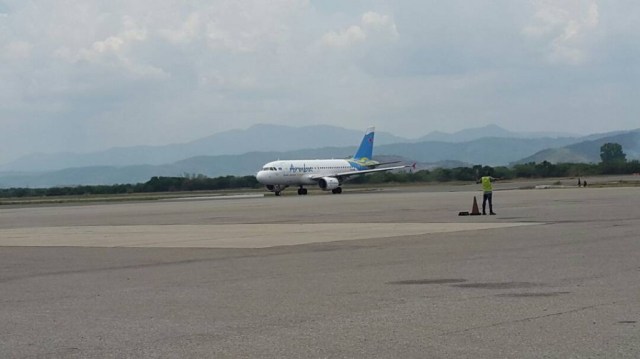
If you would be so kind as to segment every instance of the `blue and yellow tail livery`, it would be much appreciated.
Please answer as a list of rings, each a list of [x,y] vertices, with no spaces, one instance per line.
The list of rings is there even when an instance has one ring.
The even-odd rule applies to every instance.
[[[356,161],[361,162],[366,162],[372,159],[374,138],[375,127],[368,128],[356,153],[353,158]]]

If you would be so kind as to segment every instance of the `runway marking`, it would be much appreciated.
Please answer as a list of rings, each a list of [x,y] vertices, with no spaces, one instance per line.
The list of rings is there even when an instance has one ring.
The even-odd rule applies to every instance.
[[[218,195],[208,196],[188,197],[184,197],[168,198],[162,199],[159,201],[198,201],[219,200],[242,199],[264,198],[264,194],[237,194],[235,195]]]
[[[341,223],[299,224],[233,224],[211,225],[156,225],[45,227],[6,229],[0,230],[0,246],[56,246],[79,247],[118,247],[213,248],[265,248],[269,247],[338,241],[394,237],[465,231],[494,229],[535,225],[540,223]]]

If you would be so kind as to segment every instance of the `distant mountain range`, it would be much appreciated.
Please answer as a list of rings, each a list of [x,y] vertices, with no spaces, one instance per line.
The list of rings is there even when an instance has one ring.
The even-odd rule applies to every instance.
[[[258,125],[245,130],[228,131],[187,143],[164,146],[143,146],[111,149],[106,151],[87,154],[59,154],[26,156],[0,168],[0,187],[43,187],[64,185],[131,183],[147,181],[151,176],[181,176],[185,174],[202,174],[213,177],[227,175],[252,175],[266,162],[277,159],[332,158],[346,158],[354,153],[363,132],[328,126],[293,127],[266,125]],[[619,142],[629,159],[640,157],[639,130],[578,137],[569,136],[563,137],[558,134],[530,134],[514,133],[493,125],[480,128],[465,130],[452,134],[432,133],[417,140],[408,139],[385,133],[376,133],[376,145],[374,152],[378,159],[386,158],[403,159],[407,162],[418,162],[420,168],[430,168],[434,166],[456,166],[478,164],[497,166],[523,162],[547,160],[551,162],[598,162],[600,145],[607,142]],[[427,138],[439,138],[447,140],[423,140]]]
[[[170,163],[191,157],[207,155],[212,156],[242,154],[250,152],[281,152],[312,148],[355,145],[361,138],[364,132],[325,125],[298,127],[271,125],[256,125],[244,130],[234,130],[223,132],[185,143],[160,146],[146,146],[120,147],[97,152],[79,154],[75,153],[31,154],[0,166],[0,171],[49,171],[75,167],[150,165],[158,165]],[[385,132],[376,132],[376,144],[383,144],[405,142],[410,140]]]
[[[0,166],[0,171],[50,171],[75,167],[149,165],[166,164],[196,156],[212,156],[242,154],[250,152],[283,152],[314,148],[356,146],[365,130],[360,131],[325,125],[298,127],[262,124],[253,126],[247,129],[226,131],[185,143],[156,146],[143,146],[121,147],[90,153],[71,153],[31,154]],[[524,138],[558,137],[560,136],[544,136],[540,133],[529,134],[511,132],[494,125],[464,130],[450,134],[435,131],[418,139],[408,139],[385,132],[376,132],[376,145],[425,142],[429,141],[448,142],[465,142],[487,137]]]
[[[493,124],[482,127],[462,130],[451,134],[438,131],[432,132],[415,140],[415,142],[425,142],[429,141],[448,142],[465,142],[487,137],[516,138],[524,138],[528,139],[541,138],[558,138],[563,137],[574,138],[579,136],[574,134],[555,132],[512,132]]]
[[[627,155],[627,159],[636,159],[640,158],[640,129],[628,132],[620,133],[619,132],[595,139],[591,139],[557,148],[548,148],[515,162],[516,163],[540,162],[547,161],[553,163],[569,162],[592,163],[597,163],[601,161],[600,156],[600,147],[606,143],[617,143],[621,145],[625,154]]]

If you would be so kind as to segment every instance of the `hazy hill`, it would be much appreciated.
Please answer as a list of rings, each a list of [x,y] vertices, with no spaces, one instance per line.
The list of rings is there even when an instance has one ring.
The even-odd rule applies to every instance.
[[[617,132],[612,135],[592,140],[584,141],[558,148],[551,148],[540,151],[531,156],[526,157],[514,163],[540,162],[547,161],[552,163],[575,162],[596,163],[600,162],[600,147],[606,143],[619,143],[622,147],[627,156],[627,159],[636,159],[640,158],[640,129],[622,133]]]
[[[141,146],[113,148],[108,150],[84,154],[72,153],[34,154],[22,157],[0,167],[0,171],[49,171],[73,167],[102,166],[156,165],[165,164],[196,156],[241,154],[249,152],[288,151],[310,148],[319,148],[329,146],[345,146],[358,144],[364,133],[364,129],[360,131],[325,125],[298,127],[271,125],[256,125],[247,129],[227,131],[185,143],[160,146]],[[404,142],[409,140],[384,132],[376,132],[376,144],[382,144]]]
[[[550,138],[528,139],[504,138],[482,138],[471,141],[458,143],[436,142],[424,142],[408,144],[395,144],[379,146],[376,150],[378,154],[393,154],[423,162],[433,162],[449,160],[460,161],[467,163],[489,165],[505,165],[517,158],[550,147],[562,146],[572,143],[576,139],[568,138]]]
[[[356,151],[356,145],[348,147],[330,147],[281,152],[254,152],[240,155],[198,156],[162,165],[98,166],[72,168],[36,174],[28,174],[0,175],[0,187],[37,187],[63,185],[128,183],[143,182],[154,176],[180,176],[186,173],[193,174],[202,174],[212,177],[227,175],[253,175],[264,163],[278,159],[348,158]],[[435,163],[458,165],[463,163],[470,164],[499,165],[511,162],[529,153],[533,153],[547,147],[565,145],[569,139],[529,139],[486,138],[462,143],[429,142],[382,145],[374,147],[375,158],[385,158],[385,156],[397,156],[406,159],[407,163],[418,162],[421,168],[429,168]]]
[[[417,139],[416,142],[436,141],[441,142],[466,142],[488,137],[492,138],[496,137],[507,138],[526,138],[530,139],[539,138],[549,138],[570,137],[574,138],[579,136],[573,134],[554,132],[513,132],[500,127],[494,124],[476,128],[467,129],[452,133],[447,133],[436,131],[430,133]]]
[[[156,146],[144,146],[120,147],[92,153],[72,153],[32,154],[0,166],[0,171],[50,171],[75,167],[150,165],[161,165],[196,156],[208,156],[241,154],[249,152],[267,152],[274,151],[283,152],[313,148],[353,146],[357,145],[361,139],[364,131],[352,130],[327,125],[298,127],[271,125],[256,125],[247,129],[226,131],[185,143]],[[511,132],[494,125],[469,129],[450,134],[435,132],[416,140],[410,140],[385,132],[376,132],[376,145],[404,143],[420,143],[429,141],[446,142],[466,142],[488,137],[519,138],[541,138],[540,134],[531,134]],[[501,162],[490,158],[487,162],[492,163]],[[452,158],[444,156],[447,160]],[[531,155],[526,153],[522,156]]]
[[[231,175],[254,175],[264,163],[277,159],[301,159],[311,155],[315,157],[320,157],[320,150],[308,150],[306,151],[288,153],[282,152],[258,152],[239,155],[205,156],[199,156],[163,165],[137,165],[117,167],[113,166],[100,166],[72,168],[35,174],[0,174],[0,187],[4,188],[11,187],[42,187],[129,183],[145,182],[154,176],[182,176],[186,174],[202,174],[212,177]],[[338,148],[324,149],[334,153],[340,152]],[[336,156],[337,159],[344,156]]]
[[[327,126],[294,127],[259,125],[246,130],[229,131],[182,145],[122,148],[86,155],[51,155],[16,164],[17,170],[0,172],[0,187],[37,187],[63,185],[128,183],[143,182],[154,176],[180,176],[186,174],[202,174],[213,177],[227,175],[253,175],[264,163],[278,159],[345,158],[352,156],[362,136],[362,132]],[[587,136],[589,141],[570,137],[548,138],[486,137],[463,142],[424,141],[420,142],[387,143],[408,140],[384,133],[377,133],[375,156],[381,158],[395,156],[405,159],[408,163],[417,162],[421,168],[430,168],[436,163],[453,165],[458,164],[507,165],[515,161],[588,162],[599,162],[599,147],[606,142],[620,142],[629,158],[637,158],[640,152],[639,131],[620,133]],[[306,145],[313,148],[289,150],[254,151],[242,154],[210,155],[200,155],[222,150],[227,147],[226,151],[240,151],[244,148],[267,146],[263,143],[268,143],[273,147],[286,148]],[[484,128],[492,132],[505,134],[505,130],[490,126]],[[67,169],[45,170],[60,165],[69,165]],[[327,143],[343,142],[350,146],[337,145],[326,147]],[[478,135],[485,133],[483,128],[470,130]],[[149,160],[152,164],[136,164],[143,159]],[[27,171],[23,168],[38,168],[37,173]],[[117,163],[108,166],[100,163]],[[81,164],[85,162],[91,162],[90,166]],[[189,156],[189,152],[199,155]],[[533,152],[537,155],[529,157]]]

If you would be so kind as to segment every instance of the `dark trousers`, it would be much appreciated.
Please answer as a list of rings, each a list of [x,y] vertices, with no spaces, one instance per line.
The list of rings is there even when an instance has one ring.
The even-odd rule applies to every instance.
[[[486,214],[486,204],[488,200],[489,204],[490,213],[493,213],[492,200],[492,192],[485,192],[483,195],[483,205],[482,203],[483,214]]]

